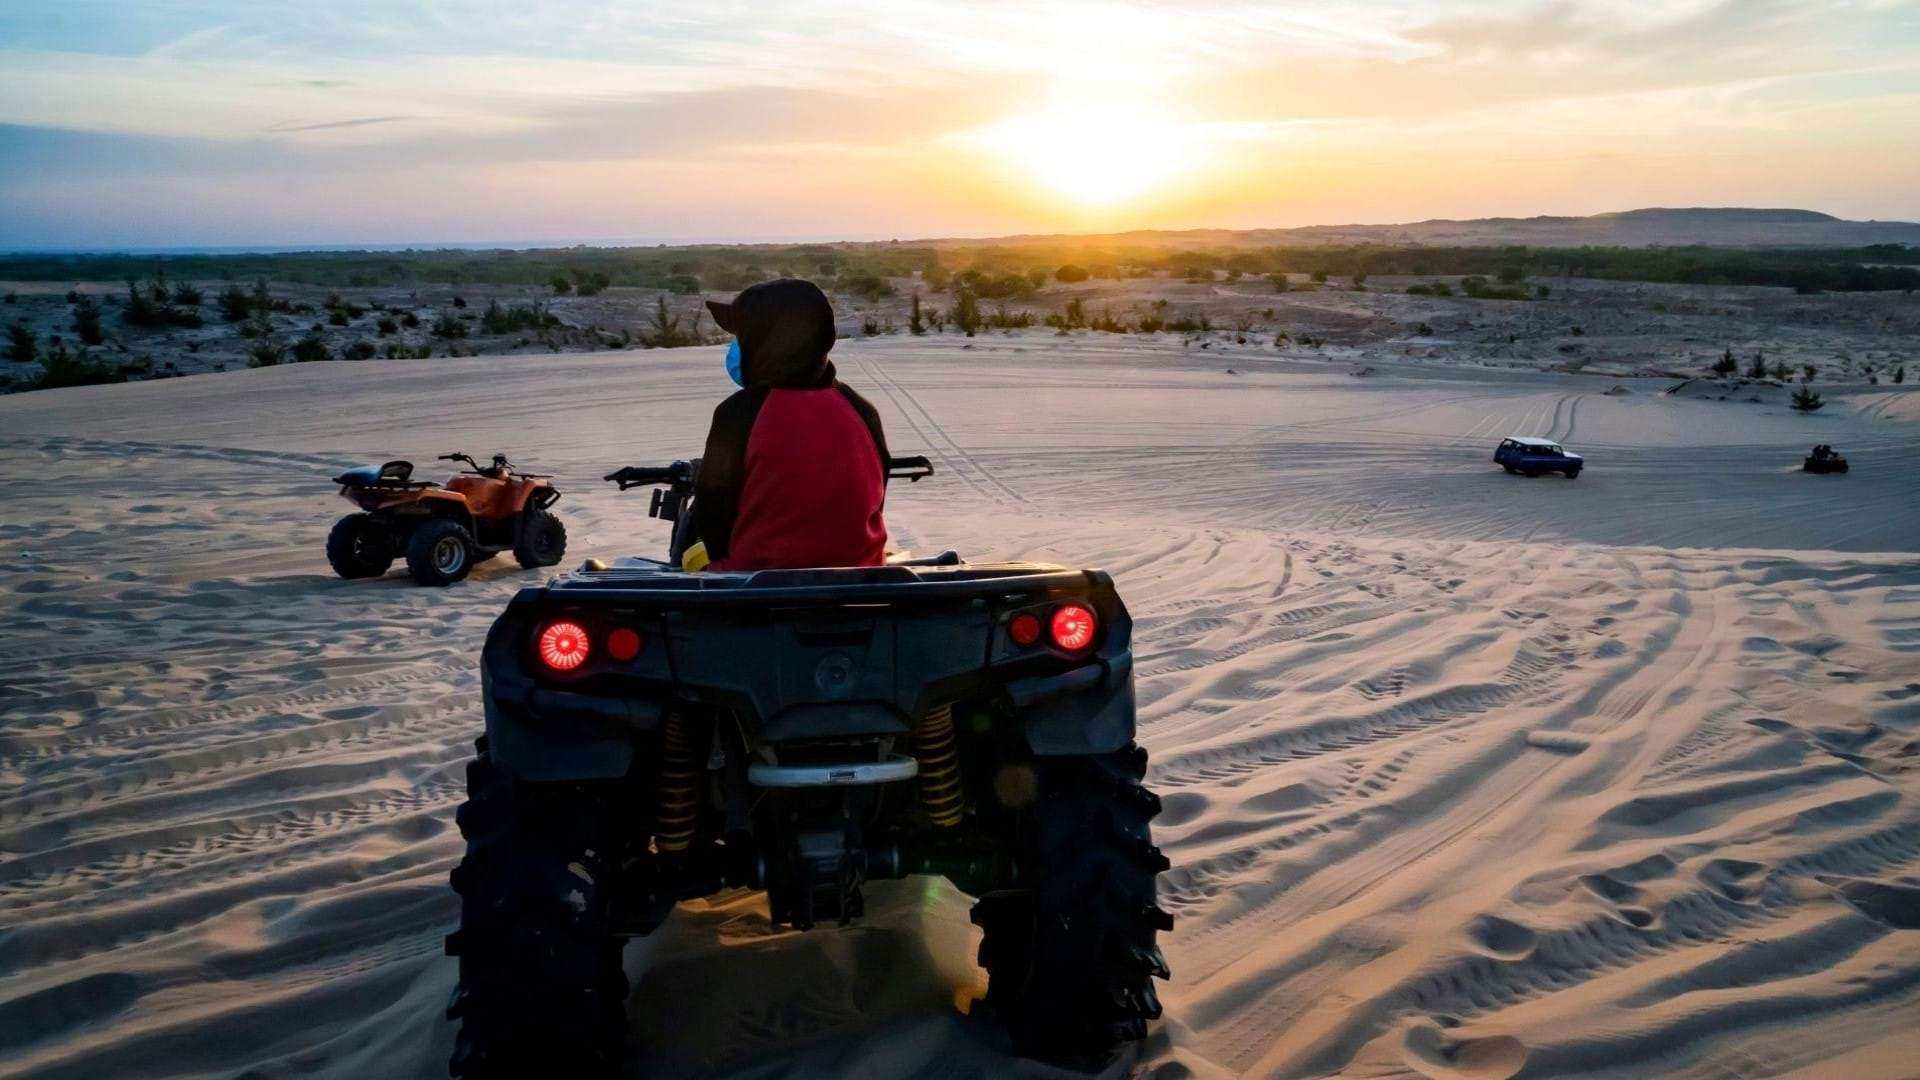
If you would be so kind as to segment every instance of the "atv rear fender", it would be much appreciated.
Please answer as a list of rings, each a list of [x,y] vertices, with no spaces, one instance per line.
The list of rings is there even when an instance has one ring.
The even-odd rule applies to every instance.
[[[617,574],[577,575],[519,593],[489,633],[482,663],[487,727],[493,758],[504,770],[529,781],[612,779],[627,775],[640,742],[675,704],[730,712],[755,743],[834,736],[905,735],[925,709],[961,700],[996,702],[1016,715],[1036,756],[1110,753],[1130,743],[1136,727],[1129,617],[1106,573],[1041,567],[999,578],[893,567],[866,571],[763,572],[757,575],[682,575],[672,588],[621,588]],[[551,673],[534,655],[533,640],[556,617],[578,622],[597,641],[616,626],[635,630],[644,642],[639,656],[622,664],[598,654],[574,673]],[[1049,611],[1068,599],[1088,604],[1100,619],[1100,637],[1084,655],[1012,643],[1005,626],[1019,611]],[[717,579],[732,579],[732,587],[700,587]],[[853,574],[876,582],[839,584]]]

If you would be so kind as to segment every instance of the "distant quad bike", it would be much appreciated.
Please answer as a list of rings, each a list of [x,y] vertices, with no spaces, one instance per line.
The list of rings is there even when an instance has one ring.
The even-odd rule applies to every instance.
[[[1803,471],[1819,474],[1845,474],[1850,470],[1847,460],[1829,446],[1823,444],[1815,446],[1810,454],[1803,460]]]
[[[446,1015],[461,1022],[450,1067],[455,1077],[604,1076],[618,1072],[625,1022],[624,942],[660,927],[678,901],[736,887],[765,890],[772,921],[802,929],[860,918],[866,880],[939,875],[976,899],[971,919],[985,931],[977,958],[989,974],[984,1010],[1008,1031],[1017,1054],[1096,1067],[1161,1013],[1152,979],[1169,977],[1155,938],[1173,922],[1155,902],[1156,875],[1169,865],[1149,835],[1161,801],[1142,785],[1148,755],[1136,744],[1129,615],[1106,572],[1034,563],[964,564],[954,552],[879,567],[686,573],[676,569],[689,537],[695,461],[660,468],[625,468],[609,477],[623,487],[655,486],[651,514],[676,523],[671,559],[595,563],[518,594],[489,632],[482,659],[486,725],[457,819],[468,848],[450,879],[463,904],[459,929],[446,940],[460,972]],[[892,460],[888,476],[915,480],[933,471],[924,458]]]
[[[485,468],[465,453],[441,455],[439,460],[466,462],[470,471],[454,475],[445,485],[412,479],[413,464],[403,460],[354,468],[332,479],[341,486],[341,495],[364,510],[339,519],[326,540],[330,566],[343,578],[365,578],[383,575],[397,557],[404,557],[413,580],[423,585],[444,586],[465,578],[473,565],[509,549],[525,569],[553,565],[565,555],[566,529],[549,509],[560,497],[548,474],[518,473],[505,456],[496,454]]]

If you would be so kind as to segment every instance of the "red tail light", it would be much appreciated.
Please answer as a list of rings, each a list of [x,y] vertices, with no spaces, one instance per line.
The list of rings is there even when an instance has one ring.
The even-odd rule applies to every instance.
[[[548,624],[541,632],[538,639],[538,649],[541,659],[551,668],[558,671],[571,671],[585,662],[589,656],[590,648],[587,632],[578,624],[563,620]]]
[[[1042,628],[1039,618],[1029,613],[1019,613],[1009,621],[1008,632],[1011,639],[1016,645],[1030,646],[1039,640]]]
[[[1097,624],[1094,613],[1082,604],[1070,603],[1057,608],[1051,619],[1050,632],[1054,644],[1064,651],[1078,651],[1093,643]]]
[[[642,648],[642,638],[637,632],[629,628],[621,627],[609,632],[607,639],[607,651],[610,658],[622,662],[632,660]]]

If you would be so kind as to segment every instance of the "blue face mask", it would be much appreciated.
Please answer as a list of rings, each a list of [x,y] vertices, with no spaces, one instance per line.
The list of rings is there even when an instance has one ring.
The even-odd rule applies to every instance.
[[[744,387],[742,368],[742,356],[739,340],[736,336],[730,343],[725,358],[726,370],[732,381],[738,386]]]

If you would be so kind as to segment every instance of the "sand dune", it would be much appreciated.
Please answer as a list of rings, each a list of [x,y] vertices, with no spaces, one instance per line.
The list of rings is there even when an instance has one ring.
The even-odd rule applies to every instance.
[[[1112,1075],[1913,1075],[1920,987],[1920,555],[1920,398],[1878,387],[1830,393],[1827,412],[1802,418],[1780,406],[1607,392],[1612,380],[1391,363],[1358,380],[1343,366],[1121,338],[1032,336],[843,342],[835,357],[882,411],[896,449],[929,452],[942,474],[894,493],[889,516],[899,545],[1105,565],[1135,612],[1142,734],[1162,798],[1163,904],[1175,913],[1166,1020]],[[722,386],[717,351],[312,365],[0,399],[0,1075],[441,1076],[452,1033],[438,1017],[454,978],[440,944],[453,919],[454,812],[480,716],[475,650],[501,603],[532,576],[490,563],[449,591],[333,579],[320,543],[340,504],[324,478],[346,463],[498,448],[559,475],[574,558],[658,550],[664,527],[594,479],[609,466],[692,453]],[[868,924],[851,932],[776,933],[748,895],[689,905],[655,938],[630,948],[635,1075],[1060,1076],[1006,1057],[992,1030],[954,1009],[976,980],[965,897],[916,880],[873,887]],[[1501,434],[1552,434],[1590,457],[1581,479],[1506,477],[1487,458]],[[1815,440],[1840,445],[1856,464],[1847,478],[1802,475],[1797,461]]]

